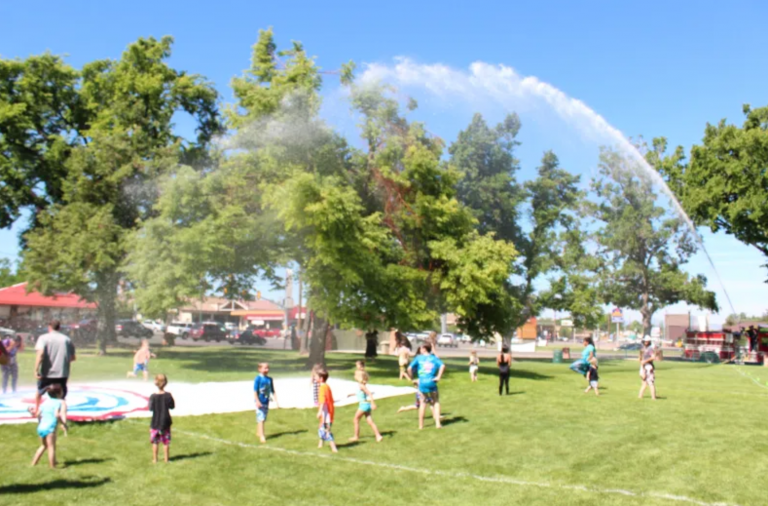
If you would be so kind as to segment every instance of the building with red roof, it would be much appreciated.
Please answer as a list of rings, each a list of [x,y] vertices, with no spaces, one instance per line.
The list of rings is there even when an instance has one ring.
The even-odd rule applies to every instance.
[[[0,289],[0,319],[12,321],[18,319],[39,322],[43,322],[53,318],[64,320],[78,320],[84,316],[93,314],[98,306],[94,303],[89,302],[72,293],[59,293],[47,296],[35,291],[27,291],[28,283],[24,282]]]

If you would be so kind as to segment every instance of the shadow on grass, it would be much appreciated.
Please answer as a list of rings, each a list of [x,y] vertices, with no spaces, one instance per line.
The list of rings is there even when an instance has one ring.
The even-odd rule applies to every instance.
[[[194,453],[170,456],[169,461],[173,462],[178,461],[198,458],[212,455],[212,452],[198,452]]]
[[[456,416],[451,418],[443,419],[441,422],[441,426],[445,426],[457,423],[466,423],[470,421],[464,417],[460,416]]]
[[[65,467],[69,467],[82,465],[93,464],[98,464],[114,460],[116,459],[109,457],[111,458],[92,458],[84,459],[69,461],[65,461],[64,464]]]
[[[393,436],[398,432],[394,430],[389,430],[391,431],[382,431],[379,433],[383,436]]]
[[[4,486],[0,487],[0,494],[22,494],[39,492],[45,490],[79,489],[90,488],[101,486],[111,482],[110,477],[98,479],[85,477],[87,478],[77,480],[59,479],[47,482],[35,484],[17,484]]]
[[[280,432],[273,434],[268,434],[269,439],[279,438],[279,437],[292,435],[296,435],[306,433],[309,431],[305,429],[306,430],[300,430],[288,431]]]
[[[344,443],[336,444],[337,448],[349,448],[357,446],[361,444],[362,443],[358,440],[359,441],[349,441]]]
[[[306,362],[306,357],[301,357],[297,354],[281,350],[261,349],[247,349],[203,351],[191,351],[174,349],[163,351],[163,360],[180,361],[179,368],[213,373],[222,372],[240,372],[257,374],[258,362],[269,362],[272,371],[279,374],[292,373],[308,373],[309,369]],[[333,356],[326,359],[328,370],[333,377],[333,372],[354,370],[355,362],[359,357],[351,355],[349,356]]]
[[[104,419],[89,419],[69,420],[67,425],[74,426],[89,426],[93,425],[102,426],[110,425],[125,419],[127,418],[123,415],[119,415]]]
[[[514,364],[510,371],[510,380],[517,379],[542,380],[549,380],[553,378],[552,376],[545,375],[530,371],[518,369],[514,369]],[[498,376],[499,372],[497,367],[481,366],[478,372],[480,374],[492,376]]]

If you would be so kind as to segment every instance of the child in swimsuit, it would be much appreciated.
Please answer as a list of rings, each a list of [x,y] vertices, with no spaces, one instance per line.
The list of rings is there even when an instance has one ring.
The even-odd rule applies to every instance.
[[[479,359],[476,351],[472,351],[470,355],[469,362],[469,371],[472,383],[477,381],[477,375],[479,367]]]

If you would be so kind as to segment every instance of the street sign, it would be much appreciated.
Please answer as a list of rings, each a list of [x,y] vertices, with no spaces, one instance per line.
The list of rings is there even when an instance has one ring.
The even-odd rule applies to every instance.
[[[562,327],[573,327],[573,321],[568,319],[563,319],[565,320],[561,320],[560,325]]]
[[[623,323],[623,313],[621,309],[619,308],[614,308],[611,313],[611,319],[612,323]]]

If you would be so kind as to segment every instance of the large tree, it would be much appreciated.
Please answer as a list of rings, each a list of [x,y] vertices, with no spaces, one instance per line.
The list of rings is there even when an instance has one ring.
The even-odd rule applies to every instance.
[[[158,176],[173,171],[179,163],[194,165],[200,163],[206,152],[206,145],[219,130],[216,107],[217,94],[212,85],[199,76],[173,69],[166,63],[171,53],[172,38],[141,39],[130,45],[119,60],[102,60],[86,64],[75,76],[73,115],[78,122],[64,122],[48,134],[68,139],[68,149],[61,148],[58,158],[43,157],[38,160],[41,171],[50,162],[62,177],[59,198],[38,215],[38,225],[24,236],[28,246],[23,253],[24,265],[32,286],[42,291],[69,290],[98,303],[100,350],[105,352],[107,342],[114,339],[114,325],[117,290],[131,234],[141,222],[153,213],[153,204],[156,197],[155,181]],[[180,111],[194,117],[197,136],[192,139],[184,139],[175,133],[173,119]],[[70,86],[67,81],[60,90],[70,94]],[[48,115],[48,109],[42,109],[39,114]],[[31,128],[26,123],[17,128]]]
[[[595,236],[599,249],[595,253],[603,257],[601,283],[604,302],[640,311],[645,333],[650,334],[652,316],[659,309],[682,301],[715,311],[717,307],[714,293],[706,290],[706,279],[703,275],[691,276],[682,269],[696,249],[696,245],[685,223],[671,211],[657,204],[658,197],[651,181],[641,176],[635,161],[614,150],[603,149],[600,156],[599,171],[602,177],[593,180],[592,189],[595,198],[587,201],[586,208],[598,227]],[[661,165],[669,166],[678,162],[679,151],[667,156],[660,144],[655,144],[646,157],[649,163],[657,167]]]
[[[702,143],[692,147],[690,164],[675,164],[659,168],[686,211],[697,224],[709,226],[713,233],[722,230],[733,235],[739,240],[757,249],[768,258],[768,164],[768,107],[753,109],[744,105],[745,120],[741,127],[721,121],[717,125],[707,124]],[[667,143],[662,139],[656,139],[654,143]]]
[[[517,303],[507,308],[514,327],[520,326],[531,316],[537,315],[547,299],[536,296],[536,282],[548,273],[566,265],[557,259],[561,252],[557,246],[559,233],[573,226],[581,195],[577,187],[579,178],[559,167],[559,161],[554,153],[546,152],[543,156],[535,179],[522,184],[515,179],[520,165],[513,152],[519,144],[516,138],[521,126],[517,114],[508,115],[503,122],[491,128],[480,115],[476,113],[467,129],[461,132],[449,149],[451,163],[460,171],[462,176],[457,186],[459,201],[470,208],[476,219],[476,228],[481,233],[493,232],[497,238],[512,241],[519,254],[513,266],[517,281],[511,286]]]

